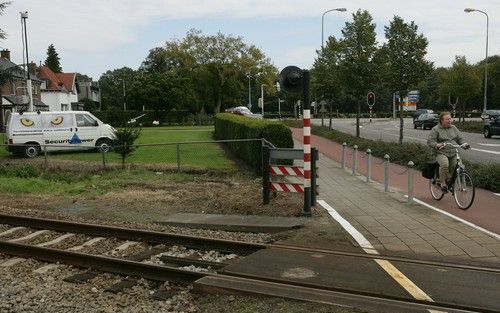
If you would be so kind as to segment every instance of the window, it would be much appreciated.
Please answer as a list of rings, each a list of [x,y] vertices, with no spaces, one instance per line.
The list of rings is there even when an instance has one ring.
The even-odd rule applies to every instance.
[[[88,115],[86,114],[75,114],[77,127],[91,127],[96,126],[97,122],[97,121]]]

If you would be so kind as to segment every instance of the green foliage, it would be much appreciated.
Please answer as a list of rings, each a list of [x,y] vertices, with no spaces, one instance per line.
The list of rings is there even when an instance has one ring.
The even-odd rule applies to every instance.
[[[124,67],[114,70],[109,70],[99,78],[99,85],[101,92],[101,106],[102,110],[119,110],[124,111],[124,103],[126,103],[129,97],[127,95],[127,90],[130,85],[138,75],[134,70],[128,67]]]
[[[465,122],[454,122],[454,125],[459,129],[464,132],[483,133],[484,127],[484,123],[481,121],[467,121]]]
[[[11,4],[11,2],[0,2],[0,16],[4,14],[3,13],[7,6]],[[5,39],[7,35],[0,27],[0,39]]]
[[[137,128],[131,124],[122,127],[116,131],[116,138],[113,142],[113,151],[121,156],[122,163],[122,167],[125,168],[125,159],[131,155],[138,148],[134,144],[141,134],[141,130]]]
[[[47,57],[45,61],[45,65],[51,69],[54,73],[61,73],[62,69],[60,63],[60,57],[59,57],[53,44],[50,44],[47,50]]]
[[[18,166],[12,165],[0,165],[0,176],[12,177],[23,178],[28,178],[39,177],[41,173],[35,166],[28,164],[26,165],[22,165]]]
[[[215,135],[216,139],[224,140],[237,139],[259,139],[263,138],[272,143],[274,146],[282,148],[293,148],[293,140],[291,132],[289,128],[280,123],[250,118],[238,115],[226,113],[221,113],[216,115],[215,120]],[[260,173],[262,158],[262,149],[260,140],[252,142],[240,142],[228,143],[228,146],[234,154],[246,162],[251,168]]]

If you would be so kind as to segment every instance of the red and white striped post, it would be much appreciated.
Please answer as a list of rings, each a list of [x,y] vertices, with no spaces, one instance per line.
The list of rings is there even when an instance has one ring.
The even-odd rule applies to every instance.
[[[311,127],[310,129],[311,124],[309,90],[309,81],[310,79],[308,70],[303,70],[302,75],[303,73],[303,96],[304,100],[303,113],[303,131],[304,171],[304,207],[301,215],[307,216],[312,216],[311,209]]]

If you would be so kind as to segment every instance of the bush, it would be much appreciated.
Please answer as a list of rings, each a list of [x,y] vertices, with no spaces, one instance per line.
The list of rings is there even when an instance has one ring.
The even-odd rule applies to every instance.
[[[0,168],[0,175],[8,177],[26,178],[30,178],[39,177],[41,173],[35,166],[28,164],[24,165],[17,166],[9,165],[1,165]]]
[[[221,113],[216,115],[215,120],[215,138],[221,140],[244,139],[265,139],[277,147],[284,148],[293,148],[293,141],[292,134],[289,128],[278,122],[274,122],[263,120],[250,118],[238,115],[226,113]],[[243,160],[252,168],[256,171],[260,173],[262,158],[262,149],[260,140],[251,142],[233,142],[226,144],[235,155]]]

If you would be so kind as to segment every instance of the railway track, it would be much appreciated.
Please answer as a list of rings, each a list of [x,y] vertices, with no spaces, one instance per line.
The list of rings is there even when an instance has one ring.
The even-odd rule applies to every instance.
[[[235,291],[256,294],[265,294],[339,305],[351,305],[355,303],[359,306],[366,308],[376,307],[389,312],[422,312],[428,310],[454,312],[497,312],[495,308],[473,306],[452,302],[439,301],[431,302],[404,297],[391,296],[358,290],[320,286],[310,283],[270,277],[257,273],[251,274],[240,273],[224,270],[232,262],[217,262],[189,257],[175,257],[162,254],[166,246],[179,245],[192,249],[216,250],[224,254],[235,254],[239,259],[264,249],[286,250],[364,259],[380,259],[418,265],[484,273],[500,276],[500,269],[496,268],[419,260],[377,255],[377,256],[339,251],[325,250],[274,244],[259,244],[216,239],[108,226],[4,215],[0,215],[0,225],[8,225],[0,234],[0,253],[23,258],[31,258],[52,263],[62,263],[83,268],[158,281],[167,281],[182,284],[194,284],[197,290],[208,292]],[[76,249],[60,249],[48,247],[70,237],[69,234],[83,234],[90,237],[86,242],[102,238],[116,238],[127,241],[124,245],[140,242],[141,244],[156,245],[143,251],[122,257],[111,255],[99,255],[81,252]],[[50,237],[49,241],[32,241],[42,232],[58,232]],[[145,261],[153,256],[161,260],[161,265]],[[13,234],[20,231],[24,235],[16,239]],[[196,267],[204,270],[192,270],[185,267]],[[7,234],[8,240],[2,238]]]

